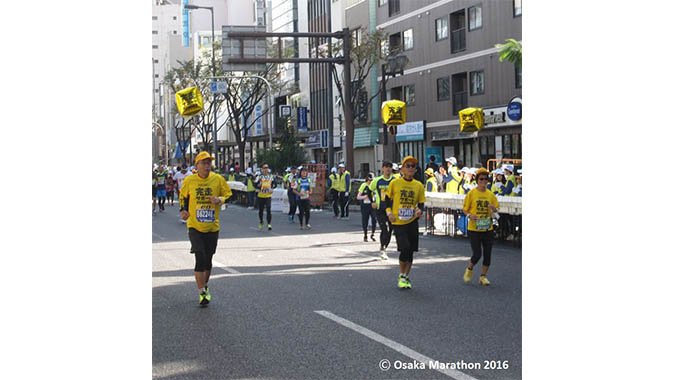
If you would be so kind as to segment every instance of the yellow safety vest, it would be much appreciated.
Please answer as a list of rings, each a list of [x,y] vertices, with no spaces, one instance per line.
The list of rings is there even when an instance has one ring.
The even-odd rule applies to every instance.
[[[337,179],[333,181],[333,188],[340,192],[345,192],[346,190],[346,174],[350,175],[349,171],[344,171],[341,175],[337,174]]]
[[[437,181],[435,177],[429,177],[426,182],[426,185],[425,188],[427,192],[429,181],[432,185],[431,192],[438,192],[438,186]]]

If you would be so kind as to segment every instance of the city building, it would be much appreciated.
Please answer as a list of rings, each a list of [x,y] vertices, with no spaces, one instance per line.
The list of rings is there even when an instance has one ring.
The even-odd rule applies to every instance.
[[[521,41],[522,36],[521,13],[521,1],[437,0],[422,0],[411,2],[396,0],[352,0],[345,10],[345,18],[348,28],[372,30],[373,18],[377,28],[388,32],[388,45],[383,47],[392,55],[402,53],[409,59],[402,75],[386,76],[386,99],[398,99],[407,102],[407,124],[398,127],[397,144],[394,151],[391,138],[380,155],[371,140],[362,142],[354,138],[356,168],[379,168],[382,157],[393,157],[397,161],[409,154],[416,155],[424,166],[431,154],[437,157],[436,161],[453,156],[465,166],[484,165],[489,158],[521,158],[521,113],[518,120],[511,120],[505,109],[512,98],[521,96],[521,69],[516,70],[513,64],[499,61],[496,45],[510,38]],[[483,131],[462,134],[459,129],[458,111],[467,107],[483,107],[487,122]],[[374,67],[370,75],[377,77],[376,88],[371,81],[367,81],[368,93],[379,90],[382,79],[381,67]],[[368,132],[373,127],[367,123],[359,123],[356,136],[370,136]],[[379,123],[378,107],[373,104],[369,122]],[[379,141],[384,142],[383,129],[379,129]]]

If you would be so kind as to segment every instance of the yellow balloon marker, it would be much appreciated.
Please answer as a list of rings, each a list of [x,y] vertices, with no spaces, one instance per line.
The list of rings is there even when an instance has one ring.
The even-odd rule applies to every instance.
[[[176,92],[175,96],[176,102],[177,107],[180,114],[185,117],[190,117],[197,114],[203,110],[203,99],[201,93],[197,87],[190,87],[177,92]]]
[[[390,100],[382,103],[382,120],[384,124],[389,125],[389,130],[392,135],[396,135],[396,130],[395,126],[406,123],[406,103],[402,101],[398,100]]]
[[[483,109],[481,108],[476,108],[470,107],[459,111],[460,125],[460,132],[473,132],[478,131],[483,129],[484,125],[483,116],[484,118]]]

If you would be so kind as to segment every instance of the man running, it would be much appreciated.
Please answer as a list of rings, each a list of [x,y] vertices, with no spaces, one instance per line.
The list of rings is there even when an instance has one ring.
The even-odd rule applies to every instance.
[[[400,273],[398,277],[398,289],[411,289],[411,284],[409,276],[413,260],[413,253],[418,250],[419,233],[418,228],[418,220],[423,214],[425,199],[424,185],[413,178],[419,161],[410,155],[403,159],[401,167],[402,178],[394,179],[387,188],[386,213],[389,220],[392,224],[398,248],[400,254],[399,259]]]
[[[258,206],[259,210],[258,214],[259,218],[259,228],[261,232],[263,229],[263,219],[264,211],[266,208],[267,214],[267,220],[268,230],[272,231],[271,219],[272,221],[271,208],[271,199],[273,192],[273,190],[276,186],[274,176],[269,173],[269,165],[265,163],[262,166],[262,173],[256,177],[254,183],[256,188],[259,190],[257,198]]]
[[[366,182],[361,185],[358,191],[357,198],[360,202],[361,212],[361,221],[364,234],[364,242],[368,242],[368,238],[367,234],[368,230],[368,222],[370,222],[372,231],[370,237],[372,241],[376,241],[374,235],[376,228],[376,218],[375,211],[372,206],[374,199],[374,191],[369,188],[374,178],[374,173],[369,173],[366,178]]]
[[[188,172],[186,165],[183,165],[175,176],[175,178],[177,186],[177,190],[178,198],[180,193],[184,179],[188,176],[192,174]],[[186,225],[186,220],[183,220],[181,216],[180,218],[181,222]]]
[[[284,186],[287,190],[287,194],[289,203],[289,209],[288,218],[289,222],[294,223],[294,217],[297,210],[297,201],[296,194],[294,191],[295,187],[297,184],[297,168],[293,165],[284,176],[283,181]]]
[[[292,188],[293,190],[293,195],[298,197],[299,212],[300,212],[299,216],[300,228],[302,230],[305,224],[308,231],[312,228],[309,223],[310,215],[310,196],[312,192],[311,187],[311,180],[307,177],[308,173],[308,169],[304,167],[300,166],[300,177],[295,180],[295,184]]]
[[[219,217],[221,206],[233,193],[223,177],[211,172],[211,168],[213,157],[206,151],[199,153],[196,158],[197,175],[188,176],[183,182],[179,197],[182,219],[187,221],[188,234],[191,244],[191,251],[195,256],[195,277],[199,294],[199,305],[203,307],[207,306],[211,300],[211,295],[208,288],[208,281],[210,277],[212,266],[212,258],[216,250],[219,231]]]
[[[167,172],[162,164],[160,164],[158,170],[156,174],[157,184],[157,195],[159,208],[160,212],[165,211],[164,205],[166,200],[166,181],[168,177],[168,173]]]
[[[392,225],[387,216],[383,204],[386,199],[386,191],[394,178],[392,177],[393,164],[389,161],[384,160],[382,164],[382,176],[376,177],[369,186],[375,196],[375,203],[372,204],[376,211],[376,218],[381,230],[380,235],[380,258],[383,260],[388,260],[386,249],[390,242],[392,231]]]

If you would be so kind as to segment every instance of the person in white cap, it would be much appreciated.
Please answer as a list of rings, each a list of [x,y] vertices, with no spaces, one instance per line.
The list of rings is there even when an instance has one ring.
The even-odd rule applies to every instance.
[[[493,192],[495,195],[500,196],[502,195],[502,189],[505,184],[505,180],[504,178],[502,169],[498,168],[500,169],[495,169],[493,172],[494,177],[493,182],[489,190]]]
[[[294,193],[294,189],[296,185],[297,175],[297,170],[299,169],[293,166],[286,169],[286,174],[283,179],[283,186],[287,189],[287,193],[289,204],[289,209],[288,218],[289,222],[294,223],[294,217],[296,213],[298,204],[296,194]]]
[[[350,188],[351,184],[350,177],[350,172],[345,169],[345,165],[341,162],[338,166],[338,171],[337,176],[336,183],[335,187],[339,194],[340,219],[349,219],[349,209],[348,209],[350,201]]]
[[[521,197],[522,195],[522,169],[518,169],[518,171],[517,171],[519,175],[516,177],[517,183],[517,187],[516,185],[513,189],[513,193],[517,196]]]
[[[506,181],[505,185],[503,189],[503,195],[508,196],[515,196],[515,194],[512,194],[512,189],[517,185],[517,181],[513,173],[514,173],[513,165],[504,165],[502,169],[503,169]]]
[[[446,193],[459,194],[459,184],[461,180],[461,174],[460,176],[457,166],[456,168],[457,161],[455,157],[450,157],[446,159],[447,167],[447,175],[444,179]]]
[[[247,183],[248,205],[248,209],[254,209],[255,201],[255,196],[254,177],[252,168],[248,167],[246,171]]]
[[[396,163],[393,163],[392,166],[392,175],[394,179],[401,178],[401,174],[399,171],[401,166]]]
[[[235,174],[234,169],[233,167],[229,169],[229,173],[227,179],[227,181],[236,181],[236,177]]]
[[[337,178],[337,168],[333,167],[330,174],[327,179],[327,188],[329,192],[332,205],[333,213],[334,213],[333,218],[338,218],[339,216],[338,211],[339,193],[336,188]]]

